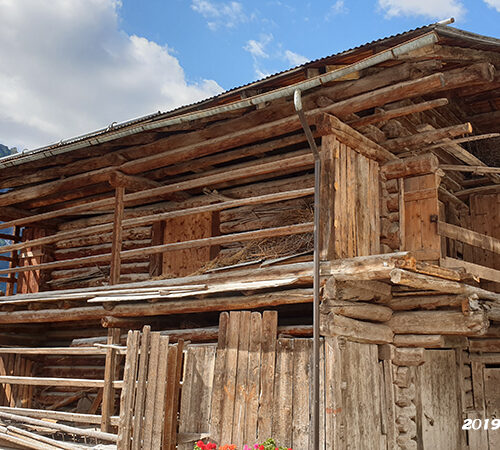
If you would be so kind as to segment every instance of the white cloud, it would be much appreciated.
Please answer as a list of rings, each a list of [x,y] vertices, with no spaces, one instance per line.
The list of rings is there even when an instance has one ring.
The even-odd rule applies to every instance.
[[[344,0],[337,0],[331,7],[329,12],[326,17],[332,17],[330,16],[346,13],[348,12],[347,8],[346,8]]]
[[[215,3],[208,0],[192,0],[191,7],[193,10],[201,14],[207,21],[208,26],[213,32],[221,26],[232,28],[241,23],[247,22],[249,18],[246,14],[241,3],[234,1],[223,3]]]
[[[487,5],[495,9],[499,12],[500,12],[500,0],[484,0]]]
[[[265,70],[261,67],[263,59],[268,59],[270,56],[268,52],[267,47],[273,40],[273,34],[264,34],[260,36],[259,40],[249,40],[243,48],[245,50],[250,53],[252,57],[255,74],[258,79],[264,78],[268,76],[269,72]]]
[[[465,8],[460,0],[378,0],[379,5],[386,13],[386,17],[391,18],[397,16],[424,16],[433,19],[443,20],[450,17],[461,18],[465,13]]]
[[[284,54],[284,55],[286,59],[291,65],[296,66],[301,65],[309,61],[309,59],[304,56],[301,55],[293,52],[289,50],[286,50]]]
[[[115,121],[121,121],[160,110],[164,111],[214,95],[222,90],[214,80],[204,80],[199,83],[188,83],[181,65],[168,48],[138,36],[129,36],[118,27],[119,0],[52,0],[46,3],[35,0],[0,0],[0,62],[0,138],[4,144],[33,148],[109,125]]]

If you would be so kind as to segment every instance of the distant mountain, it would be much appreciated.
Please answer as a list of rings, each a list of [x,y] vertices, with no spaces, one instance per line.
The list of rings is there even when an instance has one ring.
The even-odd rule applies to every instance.
[[[0,158],[6,156],[10,155],[14,153],[17,153],[17,149],[14,147],[10,149],[5,145],[1,144],[0,145]]]

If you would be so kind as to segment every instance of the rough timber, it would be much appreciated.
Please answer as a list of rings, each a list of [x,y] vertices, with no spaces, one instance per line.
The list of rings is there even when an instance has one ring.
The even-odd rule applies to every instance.
[[[124,448],[192,449],[194,441],[207,438],[221,443],[249,444],[271,435],[297,450],[311,448],[313,253],[314,158],[290,97],[300,87],[304,110],[321,156],[318,192],[320,205],[319,244],[321,295],[320,399],[319,440],[322,449],[482,449],[499,447],[500,432],[483,425],[500,411],[500,61],[500,41],[439,25],[431,25],[323,58],[195,104],[0,161],[0,220],[11,243],[4,248],[9,268],[0,270],[7,296],[0,298],[0,442],[23,448],[82,448],[86,441]],[[482,425],[480,430],[461,430],[465,418]]]

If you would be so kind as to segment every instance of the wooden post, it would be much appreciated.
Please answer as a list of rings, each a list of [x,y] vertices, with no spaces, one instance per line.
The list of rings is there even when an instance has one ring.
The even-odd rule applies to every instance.
[[[335,159],[338,158],[338,142],[336,138],[333,134],[329,134],[322,137],[322,142],[320,154],[321,161],[320,208],[321,221],[320,244],[320,260],[331,260],[336,259],[335,246],[335,196],[336,186]]]
[[[11,252],[11,257],[10,268],[13,268],[18,266],[19,262],[18,252],[19,251],[15,250]],[[16,278],[16,282],[7,283],[6,286],[6,296],[14,295],[14,293],[16,290],[15,288],[17,284],[17,280]],[[17,226],[14,229],[14,235],[16,238],[20,238],[20,232],[21,228]],[[17,243],[17,239],[13,241],[14,244]],[[13,276],[15,277],[16,275],[14,272]]]
[[[104,385],[102,397],[101,415],[101,431],[106,432],[110,432],[111,422],[111,417],[114,413],[115,405],[115,391],[113,387],[114,378],[116,374],[117,358],[117,352],[115,348],[108,348],[107,350],[105,364]],[[120,328],[110,328],[108,331],[108,337],[107,341],[108,345],[119,345],[120,341]]]
[[[120,254],[122,247],[122,222],[124,210],[124,198],[125,188],[122,186],[115,186],[115,202],[114,217],[113,230],[112,253],[111,260],[110,279],[109,284],[118,284],[120,280],[120,269],[121,267]]]

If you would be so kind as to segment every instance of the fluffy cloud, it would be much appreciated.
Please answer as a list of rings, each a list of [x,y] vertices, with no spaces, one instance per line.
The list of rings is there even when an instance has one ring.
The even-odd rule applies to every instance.
[[[192,0],[191,7],[193,10],[201,14],[207,21],[208,26],[213,32],[222,26],[232,28],[241,23],[247,22],[249,18],[245,13],[241,3],[233,1],[225,3],[215,3],[208,0]]]
[[[181,65],[168,48],[138,36],[129,36],[120,29],[118,23],[120,2],[116,0],[52,0],[46,3],[35,0],[1,0],[0,5],[0,62],[0,135],[3,143],[33,148],[109,125],[114,121],[121,121],[160,110],[164,111],[214,95],[222,90],[215,81],[205,80],[196,84],[188,83]]]
[[[428,18],[442,20],[450,17],[461,18],[465,13],[465,9],[460,0],[378,0],[379,6],[385,11],[388,18],[399,16],[412,16],[416,15],[428,17]]]
[[[489,6],[495,9],[499,12],[500,12],[500,0],[484,0]]]
[[[292,66],[296,66],[301,65],[309,61],[309,59],[299,54],[293,52],[289,50],[286,50],[284,54],[285,58]]]

